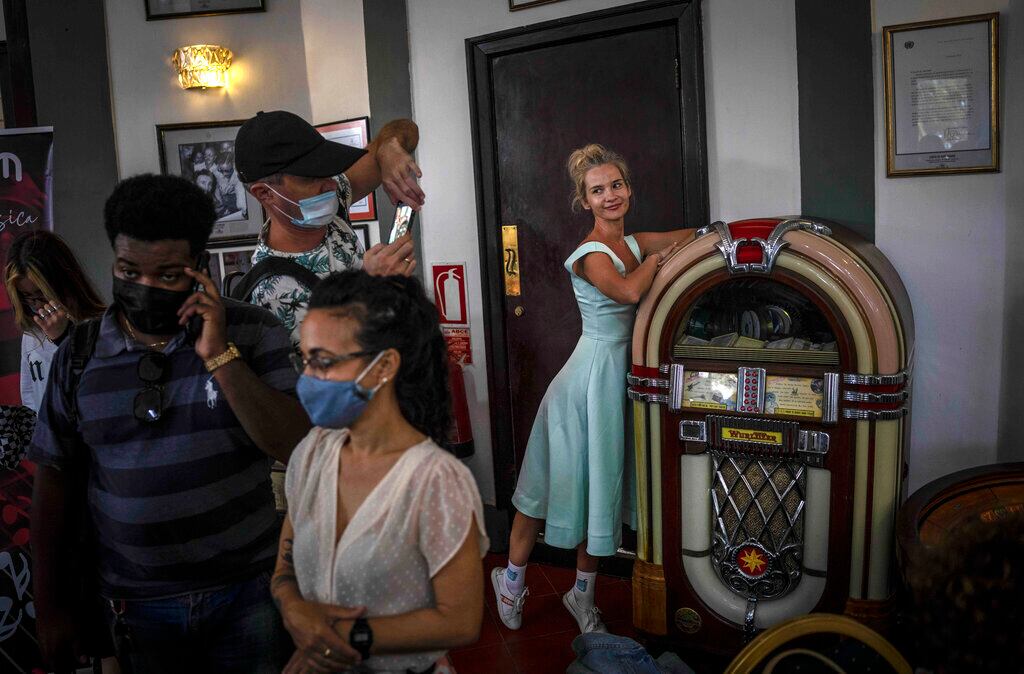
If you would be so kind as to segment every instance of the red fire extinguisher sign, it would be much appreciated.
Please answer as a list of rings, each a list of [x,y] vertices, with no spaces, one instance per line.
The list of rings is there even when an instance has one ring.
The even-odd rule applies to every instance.
[[[465,264],[434,264],[432,268],[433,289],[435,301],[439,314],[439,320],[442,325],[469,326],[469,321],[466,295]]]

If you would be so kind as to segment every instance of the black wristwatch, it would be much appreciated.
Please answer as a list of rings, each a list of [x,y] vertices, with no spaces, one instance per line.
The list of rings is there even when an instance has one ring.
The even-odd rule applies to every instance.
[[[349,642],[352,647],[359,652],[364,660],[370,658],[370,650],[373,644],[373,632],[368,622],[365,618],[360,617],[356,619],[350,631],[349,638]]]

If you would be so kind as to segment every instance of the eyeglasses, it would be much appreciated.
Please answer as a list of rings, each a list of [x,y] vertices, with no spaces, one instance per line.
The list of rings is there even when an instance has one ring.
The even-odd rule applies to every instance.
[[[163,384],[167,378],[169,366],[169,357],[162,352],[148,351],[138,360],[137,375],[145,386],[135,397],[133,404],[133,412],[136,420],[152,423],[157,421],[162,417],[163,405]]]
[[[334,356],[318,354],[305,358],[299,353],[293,353],[288,356],[293,366],[300,375],[308,368],[315,373],[321,373],[325,372],[335,365],[344,362],[358,358],[373,355],[374,352],[360,351]]]

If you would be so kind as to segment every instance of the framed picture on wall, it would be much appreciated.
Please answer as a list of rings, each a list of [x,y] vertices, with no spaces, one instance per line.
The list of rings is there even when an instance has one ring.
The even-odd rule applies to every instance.
[[[224,14],[266,11],[265,0],[142,0],[145,4],[146,20],[154,20]]]
[[[559,2],[562,0],[508,0],[509,8],[510,11],[515,11],[529,8],[541,5],[554,3],[555,2]]]
[[[220,291],[224,292],[224,280],[233,274],[244,274],[252,268],[252,258],[256,247],[254,243],[247,245],[233,245],[221,247],[213,247],[209,248],[210,258],[210,275]],[[237,277],[233,280],[237,284]]]
[[[362,149],[366,148],[370,141],[369,128],[369,118],[364,116],[357,118],[322,124],[315,127],[322,135],[330,141]],[[375,200],[375,196],[373,192],[351,205],[349,211],[350,220],[354,222],[359,221],[369,221],[377,219]]]
[[[887,177],[936,174],[990,172],[999,170],[998,13],[988,14],[883,27],[883,42]]]
[[[379,228],[377,223],[353,223],[352,228],[362,243],[364,251],[379,243],[380,243]]]
[[[161,173],[184,177],[208,193],[214,201],[217,219],[210,239],[211,243],[246,242],[254,241],[258,235],[265,218],[259,201],[246,191],[234,167],[234,140],[243,121],[226,121],[205,123],[170,124],[156,125]]]

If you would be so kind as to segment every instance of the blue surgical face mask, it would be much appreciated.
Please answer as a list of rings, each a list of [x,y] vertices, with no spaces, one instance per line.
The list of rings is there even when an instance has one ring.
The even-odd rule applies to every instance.
[[[385,352],[380,352],[353,381],[334,381],[321,379],[303,374],[299,378],[297,389],[299,399],[314,425],[325,428],[340,429],[349,427],[362,415],[373,396],[382,386],[383,382],[372,389],[366,389],[358,383],[378,361]]]
[[[283,195],[268,184],[267,188],[283,199],[298,206],[303,217],[299,219],[292,217],[275,206],[279,212],[288,217],[293,225],[304,228],[315,229],[323,227],[332,221],[337,213],[339,204],[336,190],[322,193],[313,197],[305,198],[298,202],[294,201]]]

